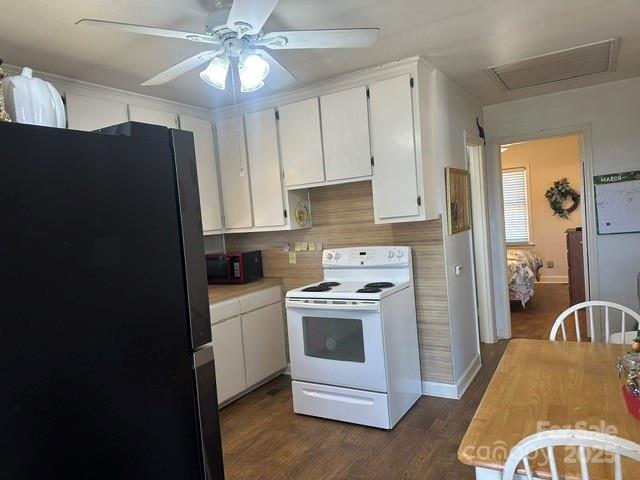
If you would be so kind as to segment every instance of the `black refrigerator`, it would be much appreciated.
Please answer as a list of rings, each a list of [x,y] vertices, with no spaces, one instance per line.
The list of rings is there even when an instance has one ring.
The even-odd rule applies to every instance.
[[[0,430],[0,479],[223,479],[223,473],[204,252],[193,136],[187,132],[131,122],[92,133],[0,122]]]

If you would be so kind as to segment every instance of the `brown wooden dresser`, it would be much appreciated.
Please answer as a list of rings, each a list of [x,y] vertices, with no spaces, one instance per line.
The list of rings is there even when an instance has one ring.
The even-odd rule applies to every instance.
[[[567,229],[566,234],[568,271],[569,293],[571,306],[585,301],[585,289],[584,272],[583,251],[582,230],[572,229]]]

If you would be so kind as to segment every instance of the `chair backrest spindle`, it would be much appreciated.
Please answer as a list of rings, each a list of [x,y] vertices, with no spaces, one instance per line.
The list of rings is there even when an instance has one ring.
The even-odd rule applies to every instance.
[[[608,343],[615,340],[611,338],[611,319],[610,310],[616,310],[621,312],[621,334],[612,335],[616,340],[619,335],[621,338],[620,343],[625,343],[625,338],[626,318],[630,317],[640,324],[640,315],[627,307],[616,303],[605,301],[587,301],[575,305],[567,309],[557,317],[551,330],[549,338],[551,341],[555,341],[559,330],[561,331],[563,340],[567,341],[567,330],[565,324],[565,320],[569,315],[573,314],[577,341],[581,342],[583,338],[580,326],[580,318],[579,311],[585,309],[588,316],[591,342],[598,336],[598,332],[596,331],[593,313],[594,307],[603,307],[605,315],[605,342]]]
[[[559,466],[565,465],[572,471],[577,459],[579,463],[581,480],[590,480],[589,465],[590,458],[587,454],[587,449],[613,454],[614,464],[615,480],[622,480],[622,456],[640,462],[640,444],[626,439],[603,433],[586,430],[559,429],[540,432],[526,437],[513,447],[506,462],[502,480],[514,480],[519,466],[523,465],[527,479],[532,480],[536,474],[543,474],[546,479],[550,472],[552,480],[560,480]],[[537,451],[546,451],[548,465],[543,462],[539,465],[540,472],[533,470],[528,456]],[[559,464],[554,454],[554,447],[564,447],[557,450],[563,453]],[[597,454],[590,457],[594,459],[603,458]],[[576,452],[572,448],[577,448],[577,455],[573,454]]]

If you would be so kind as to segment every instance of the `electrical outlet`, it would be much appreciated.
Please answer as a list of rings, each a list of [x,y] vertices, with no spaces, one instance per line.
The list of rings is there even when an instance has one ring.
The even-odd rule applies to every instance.
[[[554,268],[554,261],[550,260],[548,261],[547,262],[547,268],[551,269]]]

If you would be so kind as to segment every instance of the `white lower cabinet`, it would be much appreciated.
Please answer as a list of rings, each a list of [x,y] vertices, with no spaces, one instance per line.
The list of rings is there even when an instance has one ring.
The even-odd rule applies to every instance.
[[[246,376],[248,386],[253,385],[276,372],[285,368],[287,364],[285,349],[283,312],[281,303],[277,303],[246,314],[242,316],[242,325],[244,340]]]
[[[241,320],[240,315],[221,322],[212,326],[212,333],[215,362],[216,380],[218,396],[218,402],[222,403],[243,391],[246,387]]]
[[[287,366],[283,309],[280,285],[244,295],[235,299],[211,305],[212,333],[218,395],[218,403],[221,404],[247,391],[264,380],[284,370]]]

